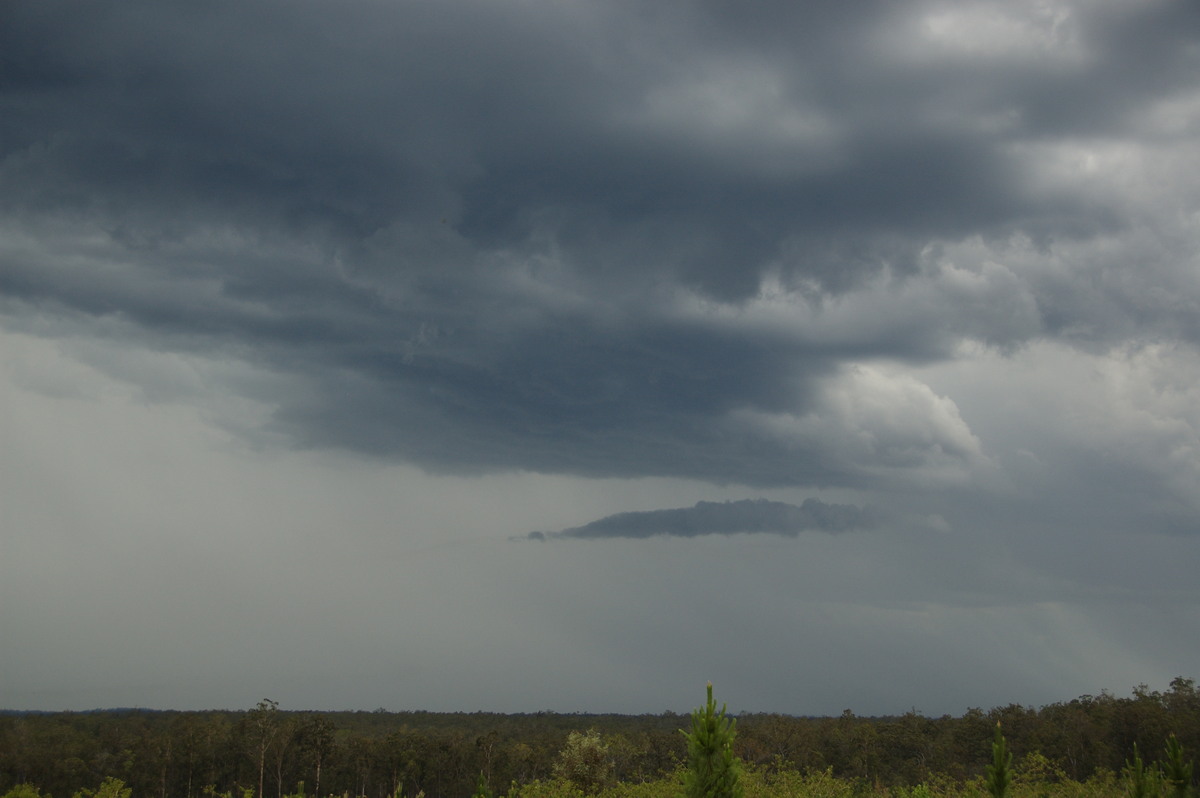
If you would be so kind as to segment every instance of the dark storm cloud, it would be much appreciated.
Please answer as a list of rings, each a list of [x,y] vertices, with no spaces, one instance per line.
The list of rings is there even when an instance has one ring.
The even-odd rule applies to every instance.
[[[957,712],[989,700],[1033,703],[1180,674],[1196,663],[1200,448],[1200,11],[1183,0],[584,1],[262,0],[0,1],[0,506],[4,507],[0,632],[10,656],[0,706],[251,706],[280,674],[222,653],[267,645],[262,661],[297,663],[277,695],[287,706],[374,707],[416,695],[443,709],[641,711],[690,706],[692,683],[745,684],[741,706],[777,711]],[[537,528],[599,544],[505,545]],[[313,648],[361,652],[337,680]],[[712,657],[689,656],[717,628],[735,636]],[[739,586],[714,606],[698,572]],[[131,563],[151,578],[113,582]],[[805,661],[806,680],[774,664]],[[774,501],[693,502],[761,495]],[[56,600],[30,602],[49,583]]]
[[[767,3],[749,14],[692,4],[326,4],[314,2],[73,4],[9,3],[0,37],[0,213],[14,237],[0,261],[0,287],[13,322],[49,316],[114,320],[152,345],[226,353],[301,379],[306,389],[276,396],[273,426],[303,445],[342,446],[450,471],[520,468],[598,475],[663,474],[759,484],[867,484],[877,472],[817,433],[781,438],[763,425],[829,410],[817,386],[849,361],[882,357],[924,362],[944,357],[964,338],[1013,347],[1044,333],[1099,340],[1154,329],[1195,331],[1194,314],[1103,280],[1104,260],[1078,276],[1111,292],[1080,300],[1074,274],[1021,276],[973,298],[981,313],[932,296],[905,308],[904,281],[927,273],[941,244],[1025,236],[1034,248],[1113,235],[1134,223],[1115,197],[1036,181],[1022,145],[1126,135],[1149,104],[1187,90],[1195,73],[1195,15],[1184,3],[1072,9],[1058,30],[1082,56],[967,56],[917,40],[926,6]],[[747,311],[772,278],[791,293],[798,330],[732,322],[716,310]],[[850,307],[840,325],[869,332],[827,334],[818,327],[830,307],[886,276],[899,288],[887,312]],[[911,464],[972,459],[946,435],[891,444]],[[1175,275],[1169,252],[1154,267]]]
[[[765,533],[793,537],[807,531],[835,533],[872,527],[876,522],[875,514],[869,509],[851,505],[831,504],[810,497],[800,505],[762,499],[719,502],[700,501],[694,507],[638,512],[625,512],[607,516],[584,525],[550,533],[533,532],[530,539],[561,538],[593,539],[604,538],[645,538],[659,535],[685,537],[715,534],[719,535]]]

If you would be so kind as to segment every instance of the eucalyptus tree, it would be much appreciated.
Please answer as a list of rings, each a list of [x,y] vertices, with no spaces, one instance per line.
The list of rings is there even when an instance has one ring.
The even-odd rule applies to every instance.
[[[268,752],[279,731],[280,719],[277,702],[265,698],[256,705],[255,709],[249,711],[244,720],[244,725],[248,743],[247,753],[256,764],[258,775],[258,787],[257,798],[264,798],[264,779]]]

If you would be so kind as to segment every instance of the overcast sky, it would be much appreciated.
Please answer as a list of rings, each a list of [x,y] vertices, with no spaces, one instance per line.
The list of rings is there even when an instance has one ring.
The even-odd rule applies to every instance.
[[[248,708],[267,697],[288,709],[682,712],[702,703],[707,679],[730,710],[817,714],[954,713],[1013,702],[1033,706],[1200,673],[1200,6],[1176,0],[862,2],[232,0],[0,1],[0,708]]]

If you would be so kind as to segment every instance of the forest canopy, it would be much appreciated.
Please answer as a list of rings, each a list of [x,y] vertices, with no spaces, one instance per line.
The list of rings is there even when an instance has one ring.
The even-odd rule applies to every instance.
[[[0,795],[19,798],[207,798],[302,795],[401,798],[503,794],[542,795],[548,784],[583,793],[563,780],[562,755],[573,733],[603,753],[604,782],[610,790],[634,785],[675,784],[686,755],[688,716],[667,712],[658,715],[441,713],[431,712],[312,712],[288,710],[266,699],[246,711],[161,711],[126,709],[50,713],[6,711],[0,714]],[[890,790],[907,798],[914,789],[968,790],[978,787],[991,760],[994,729],[999,722],[1016,766],[1016,785],[1101,783],[1113,788],[1137,751],[1149,761],[1160,757],[1171,735],[1188,757],[1200,748],[1200,697],[1194,679],[1178,677],[1164,693],[1138,685],[1128,698],[1105,692],[1036,708],[1011,705],[934,718],[914,712],[888,717],[860,717],[847,710],[838,717],[799,717],[768,713],[738,714],[734,751],[745,766],[748,789],[805,778],[835,783],[845,796],[861,790]]]

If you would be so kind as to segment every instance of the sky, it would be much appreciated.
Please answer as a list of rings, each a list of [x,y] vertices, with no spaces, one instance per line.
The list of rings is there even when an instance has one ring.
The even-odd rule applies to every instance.
[[[960,714],[970,707],[1039,706],[1200,673],[1200,6],[1176,0],[1019,0],[717,3],[704,0],[253,0],[0,1],[0,708],[250,708],[267,697],[286,709],[656,713],[701,705],[707,680],[731,712]]]

